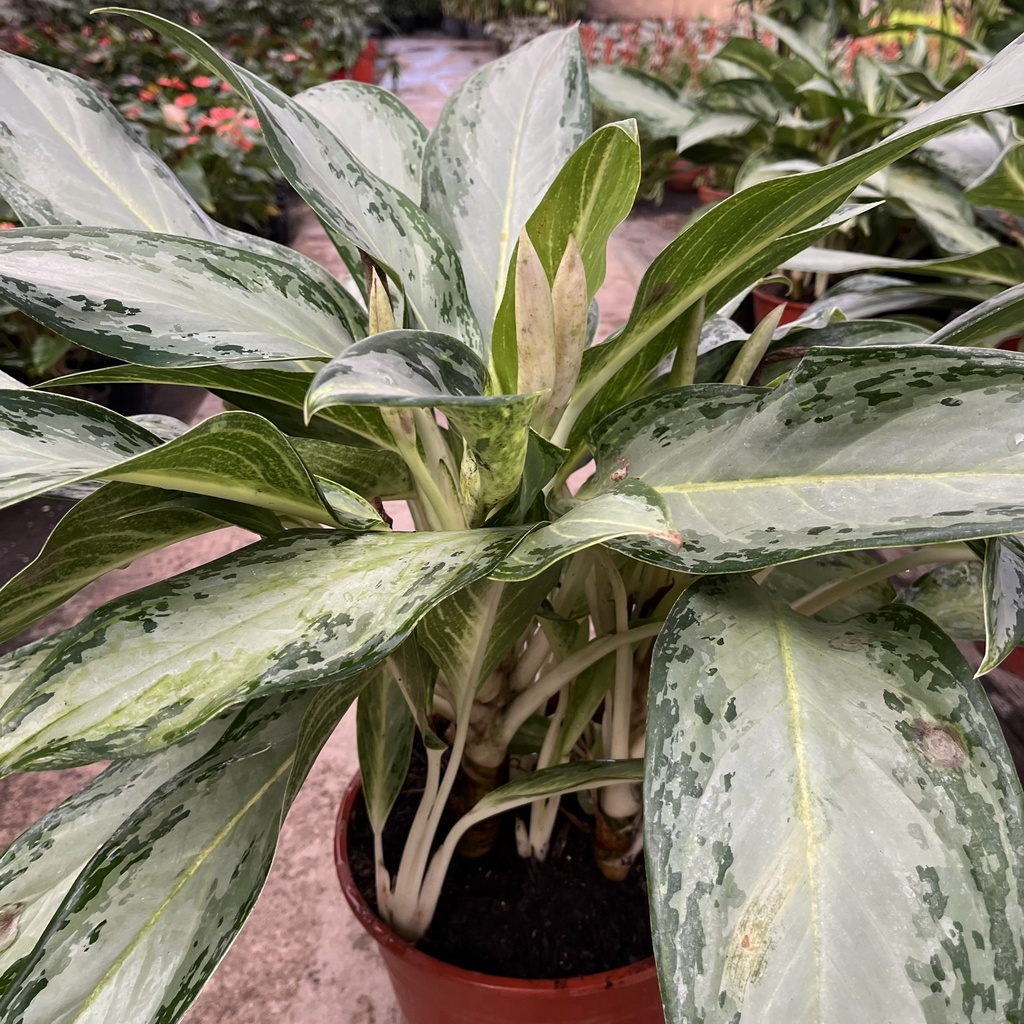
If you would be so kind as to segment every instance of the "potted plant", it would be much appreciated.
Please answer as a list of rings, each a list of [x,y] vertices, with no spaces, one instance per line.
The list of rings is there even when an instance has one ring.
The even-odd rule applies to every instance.
[[[794,1020],[794,1008],[809,1019],[1012,1020],[1020,1015],[1024,827],[1019,786],[993,715],[952,640],[877,582],[891,571],[985,552],[988,664],[997,663],[1023,633],[1018,569],[1023,446],[1013,421],[1024,393],[1024,359],[985,348],[1024,302],[1012,288],[926,344],[893,344],[888,330],[832,324],[775,387],[749,385],[772,338],[770,320],[735,347],[715,314],[770,269],[828,231],[855,186],[932,137],[993,105],[1019,102],[1023,39],[897,134],[833,166],[747,188],[691,223],[648,269],[626,327],[600,346],[587,347],[608,237],[630,208],[640,171],[635,126],[612,124],[591,135],[585,68],[575,31],[552,33],[479,71],[453,96],[430,136],[390,94],[341,82],[328,102],[286,97],[179,27],[133,12],[203,60],[256,109],[275,159],[363,277],[365,304],[297,253],[214,226],[88,85],[10,56],[0,58],[7,135],[0,180],[24,227],[0,236],[0,291],[37,320],[129,365],[85,376],[208,386],[228,397],[232,409],[170,439],[93,405],[2,381],[0,475],[4,503],[84,480],[105,481],[66,514],[37,561],[0,590],[0,619],[8,636],[108,569],[171,541],[234,522],[262,535],[251,547],[102,607],[80,625],[0,659],[0,772],[111,761],[97,780],[31,829],[0,859],[0,1017],[21,1021],[178,1020],[240,927],[268,871],[281,818],[325,738],[358,695],[360,759],[374,842],[378,923],[410,941],[426,933],[456,847],[487,848],[495,812],[518,808],[520,852],[543,863],[561,797],[588,792],[595,858],[607,876],[621,877],[645,850],[658,969],[667,1020]],[[397,868],[383,851],[385,822],[406,773],[413,732],[420,736],[425,782]],[[381,501],[407,499],[417,530],[390,531]],[[882,546],[915,549],[883,572],[864,551]],[[592,455],[597,466],[574,495],[567,480]],[[512,742],[532,757],[504,782]],[[69,136],[88,144],[88,175]]]

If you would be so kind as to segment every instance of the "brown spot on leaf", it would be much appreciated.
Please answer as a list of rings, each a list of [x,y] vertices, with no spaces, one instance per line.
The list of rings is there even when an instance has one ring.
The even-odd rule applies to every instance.
[[[610,475],[611,482],[619,482],[623,480],[629,475],[630,461],[621,456],[618,460],[618,466]]]
[[[24,908],[24,903],[13,903],[0,907],[0,951],[12,943],[17,936],[19,919]]]
[[[742,949],[746,949],[750,948],[751,942],[749,934],[745,934],[742,939],[740,944]]]
[[[926,722],[919,720],[913,724],[913,734],[921,752],[930,763],[940,768],[961,768],[966,764],[968,755],[962,739],[955,729],[950,726],[932,722]]]

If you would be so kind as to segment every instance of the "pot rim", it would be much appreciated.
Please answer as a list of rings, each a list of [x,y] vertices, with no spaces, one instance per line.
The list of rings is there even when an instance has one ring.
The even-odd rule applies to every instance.
[[[477,987],[506,992],[607,989],[631,982],[656,971],[654,956],[624,967],[594,974],[557,979],[532,979],[510,978],[468,970],[450,964],[424,953],[392,931],[376,914],[362,896],[351,872],[348,856],[349,820],[361,788],[361,775],[357,771],[346,788],[338,811],[334,841],[334,857],[337,874],[345,899],[362,926],[388,954],[405,962],[408,966],[440,975]]]

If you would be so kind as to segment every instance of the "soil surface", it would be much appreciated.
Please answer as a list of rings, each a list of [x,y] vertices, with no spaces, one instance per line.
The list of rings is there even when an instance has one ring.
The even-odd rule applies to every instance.
[[[653,955],[643,858],[637,858],[625,883],[608,882],[596,868],[583,813],[571,796],[558,820],[547,860],[541,863],[519,857],[514,844],[514,811],[502,818],[497,844],[490,854],[473,860],[455,857],[449,870],[434,921],[419,948],[430,955],[456,966],[497,976],[536,979],[566,978],[623,967]],[[349,829],[349,853],[353,875],[367,902],[376,909],[371,829],[360,797]],[[423,773],[415,761],[406,789],[393,810],[384,833],[385,858],[391,871],[396,867],[416,808]]]

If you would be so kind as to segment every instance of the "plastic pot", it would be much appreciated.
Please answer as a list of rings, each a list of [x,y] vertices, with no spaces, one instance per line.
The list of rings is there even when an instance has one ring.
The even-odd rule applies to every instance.
[[[775,308],[782,304],[786,307],[780,321],[780,326],[796,320],[808,310],[810,303],[788,299],[785,295],[766,287],[754,289],[753,294],[754,318],[757,324]]]
[[[678,193],[692,193],[698,190],[697,182],[699,178],[707,173],[707,168],[692,164],[689,160],[679,159],[673,165],[673,175],[665,181],[666,186],[670,191]]]
[[[352,67],[343,69],[331,75],[331,80],[353,80],[369,84],[376,84],[376,62],[378,46],[376,39],[370,39],[358,56]]]
[[[526,980],[492,976],[459,968],[422,953],[390,930],[367,904],[354,881],[348,861],[349,822],[362,786],[358,774],[347,787],[338,815],[335,839],[335,862],[342,891],[355,916],[378,945],[400,1007],[409,1024],[665,1024],[653,957],[622,969],[586,976],[555,980]]]
[[[705,205],[721,201],[732,195],[732,191],[701,184],[697,190],[700,203]]]

